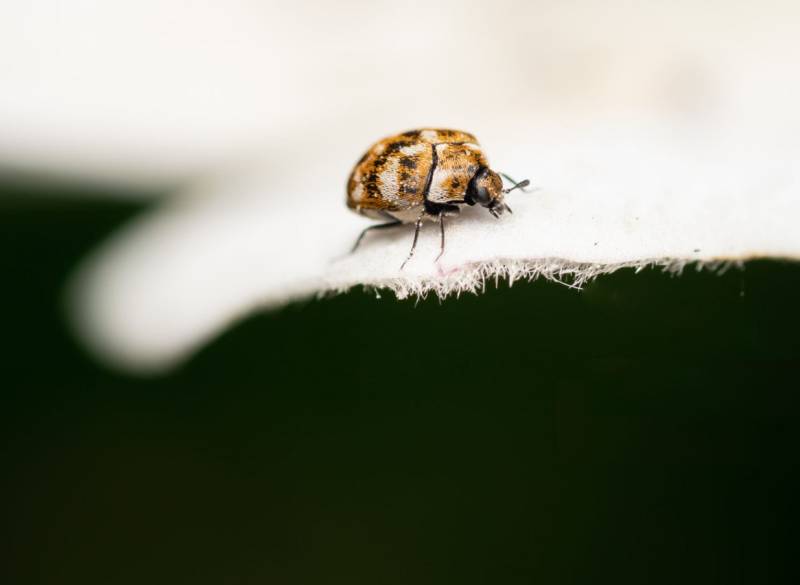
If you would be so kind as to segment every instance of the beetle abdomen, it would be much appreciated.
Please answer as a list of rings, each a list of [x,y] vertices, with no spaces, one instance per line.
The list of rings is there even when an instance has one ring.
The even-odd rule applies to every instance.
[[[407,212],[424,204],[426,198],[433,202],[463,201],[464,193],[470,178],[481,165],[485,165],[485,158],[472,134],[455,130],[437,129],[424,129],[410,131],[384,139],[373,145],[356,165],[348,180],[347,193],[347,206],[360,213],[373,217],[398,216],[398,212]],[[404,219],[414,214],[399,213]]]

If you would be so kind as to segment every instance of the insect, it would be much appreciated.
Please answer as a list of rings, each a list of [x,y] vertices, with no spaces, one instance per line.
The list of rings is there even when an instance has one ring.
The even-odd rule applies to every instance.
[[[510,208],[504,201],[504,195],[517,188],[524,189],[529,183],[528,179],[518,183],[503,174],[514,186],[504,189],[500,175],[489,168],[486,158],[474,135],[463,131],[443,129],[421,129],[410,131],[383,139],[372,146],[357,163],[350,175],[347,186],[347,206],[356,212],[373,219],[383,219],[387,222],[369,226],[362,231],[350,252],[355,251],[366,234],[373,230],[381,230],[409,223],[416,225],[411,249],[401,268],[413,257],[422,225],[425,220],[438,221],[441,233],[440,251],[436,261],[443,255],[445,247],[445,217],[457,216],[462,205],[482,205],[497,219]]]

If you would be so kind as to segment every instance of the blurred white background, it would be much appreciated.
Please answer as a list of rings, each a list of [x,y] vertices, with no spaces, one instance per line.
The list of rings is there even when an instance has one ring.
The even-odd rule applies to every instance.
[[[754,140],[781,130],[793,136],[798,116],[789,117],[798,85],[797,3],[772,1],[646,2],[605,1],[535,2],[311,2],[143,0],[6,0],[0,10],[0,161],[6,168],[68,173],[84,177],[139,182],[174,182],[253,154],[288,147],[338,146],[351,158],[368,142],[399,129],[424,125],[467,126],[496,147],[559,139],[548,133],[571,130],[585,137],[588,128],[604,120],[633,124],[653,118],[702,135],[746,127]]]

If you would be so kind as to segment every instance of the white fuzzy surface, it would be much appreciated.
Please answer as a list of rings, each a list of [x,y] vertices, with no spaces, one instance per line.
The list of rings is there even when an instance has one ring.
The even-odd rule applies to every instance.
[[[439,246],[438,224],[425,224],[415,257],[400,271],[412,241],[411,225],[368,235],[355,255],[346,254],[361,229],[371,222],[345,209],[342,177],[349,171],[345,154],[329,152],[330,161],[312,167],[290,153],[275,166],[280,172],[236,173],[205,183],[131,225],[100,250],[81,271],[73,295],[77,328],[83,337],[106,361],[137,371],[161,370],[176,364],[231,323],[254,311],[279,307],[293,300],[362,285],[393,290],[400,298],[431,293],[443,296],[480,291],[488,280],[546,277],[574,287],[592,277],[624,267],[661,266],[676,272],[688,264],[719,266],[754,257],[800,257],[800,200],[792,166],[771,156],[764,143],[761,157],[736,158],[738,151],[726,142],[703,145],[704,161],[697,161],[699,147],[675,148],[672,139],[626,142],[618,124],[611,143],[600,131],[576,153],[549,147],[554,134],[536,133],[538,141],[507,148],[512,173],[522,176],[523,165],[513,157],[539,162],[535,191],[508,198],[515,212],[496,220],[483,210],[472,208],[447,222],[447,251],[438,264],[434,262]],[[281,196],[262,196],[271,190]]]
[[[669,259],[656,259],[607,264],[578,263],[558,258],[518,260],[499,259],[492,262],[483,262],[463,266],[445,277],[391,278],[378,280],[364,284],[365,289],[374,291],[377,298],[381,298],[381,289],[388,289],[399,299],[424,298],[433,293],[440,299],[459,297],[463,294],[480,294],[489,286],[498,286],[502,281],[510,286],[519,281],[531,281],[541,278],[578,290],[594,278],[626,268],[634,269],[637,273],[648,268],[660,269],[674,275],[680,275],[687,266],[693,266],[698,270],[709,270],[720,273],[733,266],[743,267],[742,262],[723,260],[707,262]],[[348,291],[351,287],[344,285],[336,289],[323,290],[319,296],[325,296],[326,292],[341,293]]]

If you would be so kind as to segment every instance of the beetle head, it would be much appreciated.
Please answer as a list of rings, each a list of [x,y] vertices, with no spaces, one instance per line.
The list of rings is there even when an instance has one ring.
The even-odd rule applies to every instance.
[[[504,190],[502,181],[499,175],[487,167],[481,167],[473,177],[469,184],[464,201],[470,205],[479,204],[487,208],[492,215],[497,218],[506,211],[512,213],[511,209],[504,202],[504,195],[518,188],[523,190],[529,185],[530,181],[526,179],[518,183],[503,173],[503,176],[514,185]]]
[[[496,217],[503,213],[507,208],[503,202],[503,184],[499,175],[487,167],[482,167],[476,173],[471,180],[466,193],[465,200],[468,204],[473,205],[477,203],[486,208]]]

